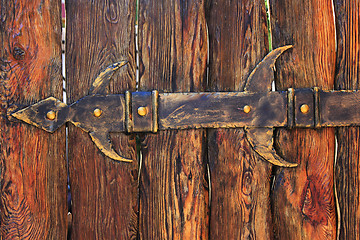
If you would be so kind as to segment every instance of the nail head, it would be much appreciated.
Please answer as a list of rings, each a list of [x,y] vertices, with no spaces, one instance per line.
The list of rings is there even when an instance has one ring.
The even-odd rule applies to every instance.
[[[249,105],[245,105],[243,109],[243,110],[245,113],[249,113],[251,111],[251,107]]]
[[[310,109],[308,105],[306,104],[302,104],[300,108],[300,111],[304,114],[308,113]]]
[[[138,113],[138,115],[143,116],[145,116],[147,113],[147,108],[145,107],[139,107],[137,111]]]
[[[56,117],[56,113],[55,112],[51,110],[52,111],[47,112],[46,116],[48,120],[54,120]]]
[[[95,117],[100,117],[102,114],[102,110],[98,108],[96,108],[93,113]]]

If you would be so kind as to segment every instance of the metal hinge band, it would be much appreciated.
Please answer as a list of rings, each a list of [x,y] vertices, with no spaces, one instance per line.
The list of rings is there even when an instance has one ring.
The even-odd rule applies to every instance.
[[[199,128],[231,128],[244,127],[247,139],[255,152],[274,165],[285,167],[293,167],[297,165],[283,159],[278,155],[273,147],[273,128],[278,127],[313,127],[346,126],[360,125],[360,92],[342,91],[332,91],[324,92],[317,88],[311,89],[290,89],[286,92],[277,91],[271,92],[271,83],[274,79],[273,67],[277,58],[293,46],[284,46],[273,50],[258,64],[248,77],[243,92],[164,93],[160,94],[156,90],[151,92],[125,92],[125,94],[118,94],[106,95],[106,87],[115,71],[127,63],[126,61],[118,62],[111,65],[98,75],[90,89],[89,95],[70,105],[65,104],[51,97],[26,108],[14,112],[12,116],[50,132],[54,132],[66,122],[71,122],[88,133],[95,144],[105,155],[115,160],[127,162],[131,161],[116,153],[109,139],[109,132],[156,132],[160,130]]]
[[[125,128],[127,133],[138,132],[151,132],[155,133],[159,130],[158,119],[158,112],[159,98],[159,94],[157,90],[153,90],[152,92],[135,92],[125,91]]]

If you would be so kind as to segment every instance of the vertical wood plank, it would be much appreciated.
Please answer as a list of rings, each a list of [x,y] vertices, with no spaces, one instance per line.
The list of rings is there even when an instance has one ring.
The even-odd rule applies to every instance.
[[[16,109],[16,105],[21,106],[28,105],[51,95],[61,99],[62,95],[61,56],[61,21],[60,2],[52,0],[35,0],[30,2],[25,0],[13,1],[1,0],[0,5],[0,148],[0,229],[1,239],[66,239],[67,234],[66,173],[65,148],[65,128],[61,128],[53,135],[20,122],[12,122],[7,119],[7,114]]]
[[[299,163],[298,167],[291,169],[281,168],[277,169],[271,197],[275,224],[276,237],[280,239],[336,239],[336,213],[333,186],[334,188],[334,150],[335,146],[334,129],[330,128],[315,130],[300,129],[289,131],[280,129],[277,135],[277,146],[283,156],[290,161]],[[276,83],[278,89],[310,87],[318,86],[325,90],[334,88],[335,66],[335,29],[333,11],[333,5],[331,0],[312,1],[302,0],[271,0],[270,4],[273,41],[274,47],[290,44],[294,45],[294,49],[284,54],[277,65],[277,79]]]
[[[336,187],[336,191],[338,199],[340,216],[339,221],[340,227],[338,235],[340,239],[360,239],[360,211],[359,207],[360,189],[359,173],[360,169],[359,161],[360,159],[360,151],[359,147],[360,143],[360,129],[353,127],[351,128],[339,128],[337,134],[338,144],[338,153],[335,171]],[[337,89],[359,89],[360,72],[359,68],[360,52],[360,1],[356,0],[334,0],[337,31],[337,64],[336,83]]]
[[[269,202],[271,165],[260,158],[251,148],[242,129],[208,130],[208,151],[211,181],[211,202],[210,239],[272,239],[271,215]],[[264,1],[233,1],[211,0],[207,15],[208,20],[210,49],[209,78],[209,87],[211,91],[242,91],[246,82],[247,77],[261,59],[265,56],[268,51],[266,16]]]
[[[72,198],[73,221],[71,235],[72,239],[135,239],[137,235],[138,219],[138,186],[137,182],[138,174],[138,164],[136,157],[135,140],[134,136],[129,136],[114,134],[111,139],[116,150],[128,158],[134,159],[133,163],[122,163],[116,162],[106,157],[99,151],[86,133],[73,126],[69,126],[69,167]],[[66,53],[68,103],[71,103],[88,94],[92,82],[98,74],[108,66],[116,62],[127,60],[128,64],[116,73],[108,89],[108,93],[119,93],[125,90],[134,90],[136,85],[135,72],[135,1],[121,0],[116,1],[110,0],[97,0],[93,1],[83,0],[66,0],[67,20]]]
[[[147,134],[142,143],[142,165],[140,177],[140,220],[139,231],[141,239],[208,239],[208,198],[207,181],[205,176],[206,170],[205,152],[203,146],[205,134],[204,130],[185,130],[183,131],[162,131],[155,135]],[[157,1],[139,0],[139,47],[140,69],[140,90],[148,90],[155,89],[166,92],[189,91],[203,91],[206,81],[207,37],[204,5],[204,1],[182,1],[178,0],[164,1]]]

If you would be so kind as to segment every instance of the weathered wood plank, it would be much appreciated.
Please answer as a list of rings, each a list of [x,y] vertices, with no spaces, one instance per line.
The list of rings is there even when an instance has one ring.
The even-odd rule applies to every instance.
[[[203,146],[205,134],[204,130],[185,130],[183,131],[162,131],[155,135],[146,135],[142,142],[142,165],[140,177],[140,222],[139,231],[141,239],[208,239],[208,195],[206,173],[205,151]],[[206,81],[207,39],[204,5],[204,1],[157,1],[139,0],[139,47],[140,69],[140,90],[147,90],[156,89],[167,92],[188,91],[203,91]]]
[[[35,0],[30,2],[25,0],[13,1],[1,0],[0,5],[0,129],[0,221],[0,239],[66,239],[67,233],[66,172],[65,149],[65,127],[52,135],[23,123],[8,121],[6,115],[16,108],[16,104],[30,104],[51,95],[62,98],[61,55],[61,19],[60,2],[51,0]]]
[[[293,169],[277,169],[271,197],[276,237],[280,239],[334,239],[336,235],[336,216],[333,183],[334,148],[335,146],[334,129],[328,128],[317,130],[311,130],[299,129],[291,131],[279,130],[277,137],[277,147],[286,160],[296,162],[300,165]],[[273,41],[274,47],[290,44],[294,45],[294,49],[284,55],[277,65],[277,79],[276,83],[278,89],[309,87],[319,86],[323,89],[333,89],[335,70],[335,31],[332,0],[313,1],[300,0],[282,0],[274,1],[270,0],[270,4]]]
[[[226,129],[222,130],[208,130],[208,151],[211,180],[211,200],[210,239],[270,239],[272,235],[271,217],[269,201],[271,165],[263,161],[251,148],[242,129]],[[209,31],[210,58],[209,71],[209,90],[214,91],[239,91],[243,90],[248,76],[255,66],[264,57],[268,50],[266,19],[264,1],[224,1],[214,0],[209,3],[207,15]]]
[[[136,159],[135,140],[134,136],[113,135],[112,139],[115,149],[122,153],[128,158],[135,159],[134,163],[119,163],[103,156],[92,142],[88,134],[70,125],[69,132],[69,167],[72,198],[73,223],[71,233],[72,239],[135,239],[137,235],[138,219],[138,186],[137,182],[138,174],[138,164]],[[66,0],[67,20],[66,54],[68,103],[71,103],[88,94],[92,82],[99,73],[109,65],[126,59],[129,63],[116,73],[108,88],[110,93],[118,93],[127,90],[134,90],[136,85],[135,72],[135,1],[104,1]]]
[[[338,144],[338,151],[335,169],[336,190],[340,215],[339,220],[339,239],[360,239],[360,211],[359,207],[360,191],[359,173],[360,169],[359,163],[360,157],[360,128],[340,128],[337,133]],[[334,1],[335,9],[337,31],[337,64],[336,83],[337,89],[359,89],[360,73],[359,65],[360,53],[360,0],[338,0]]]

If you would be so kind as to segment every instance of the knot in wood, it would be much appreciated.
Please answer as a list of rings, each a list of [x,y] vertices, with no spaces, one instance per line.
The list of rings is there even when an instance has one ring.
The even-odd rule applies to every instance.
[[[13,55],[16,60],[23,60],[25,57],[25,50],[21,49],[23,48],[18,47],[14,47],[13,50]]]

